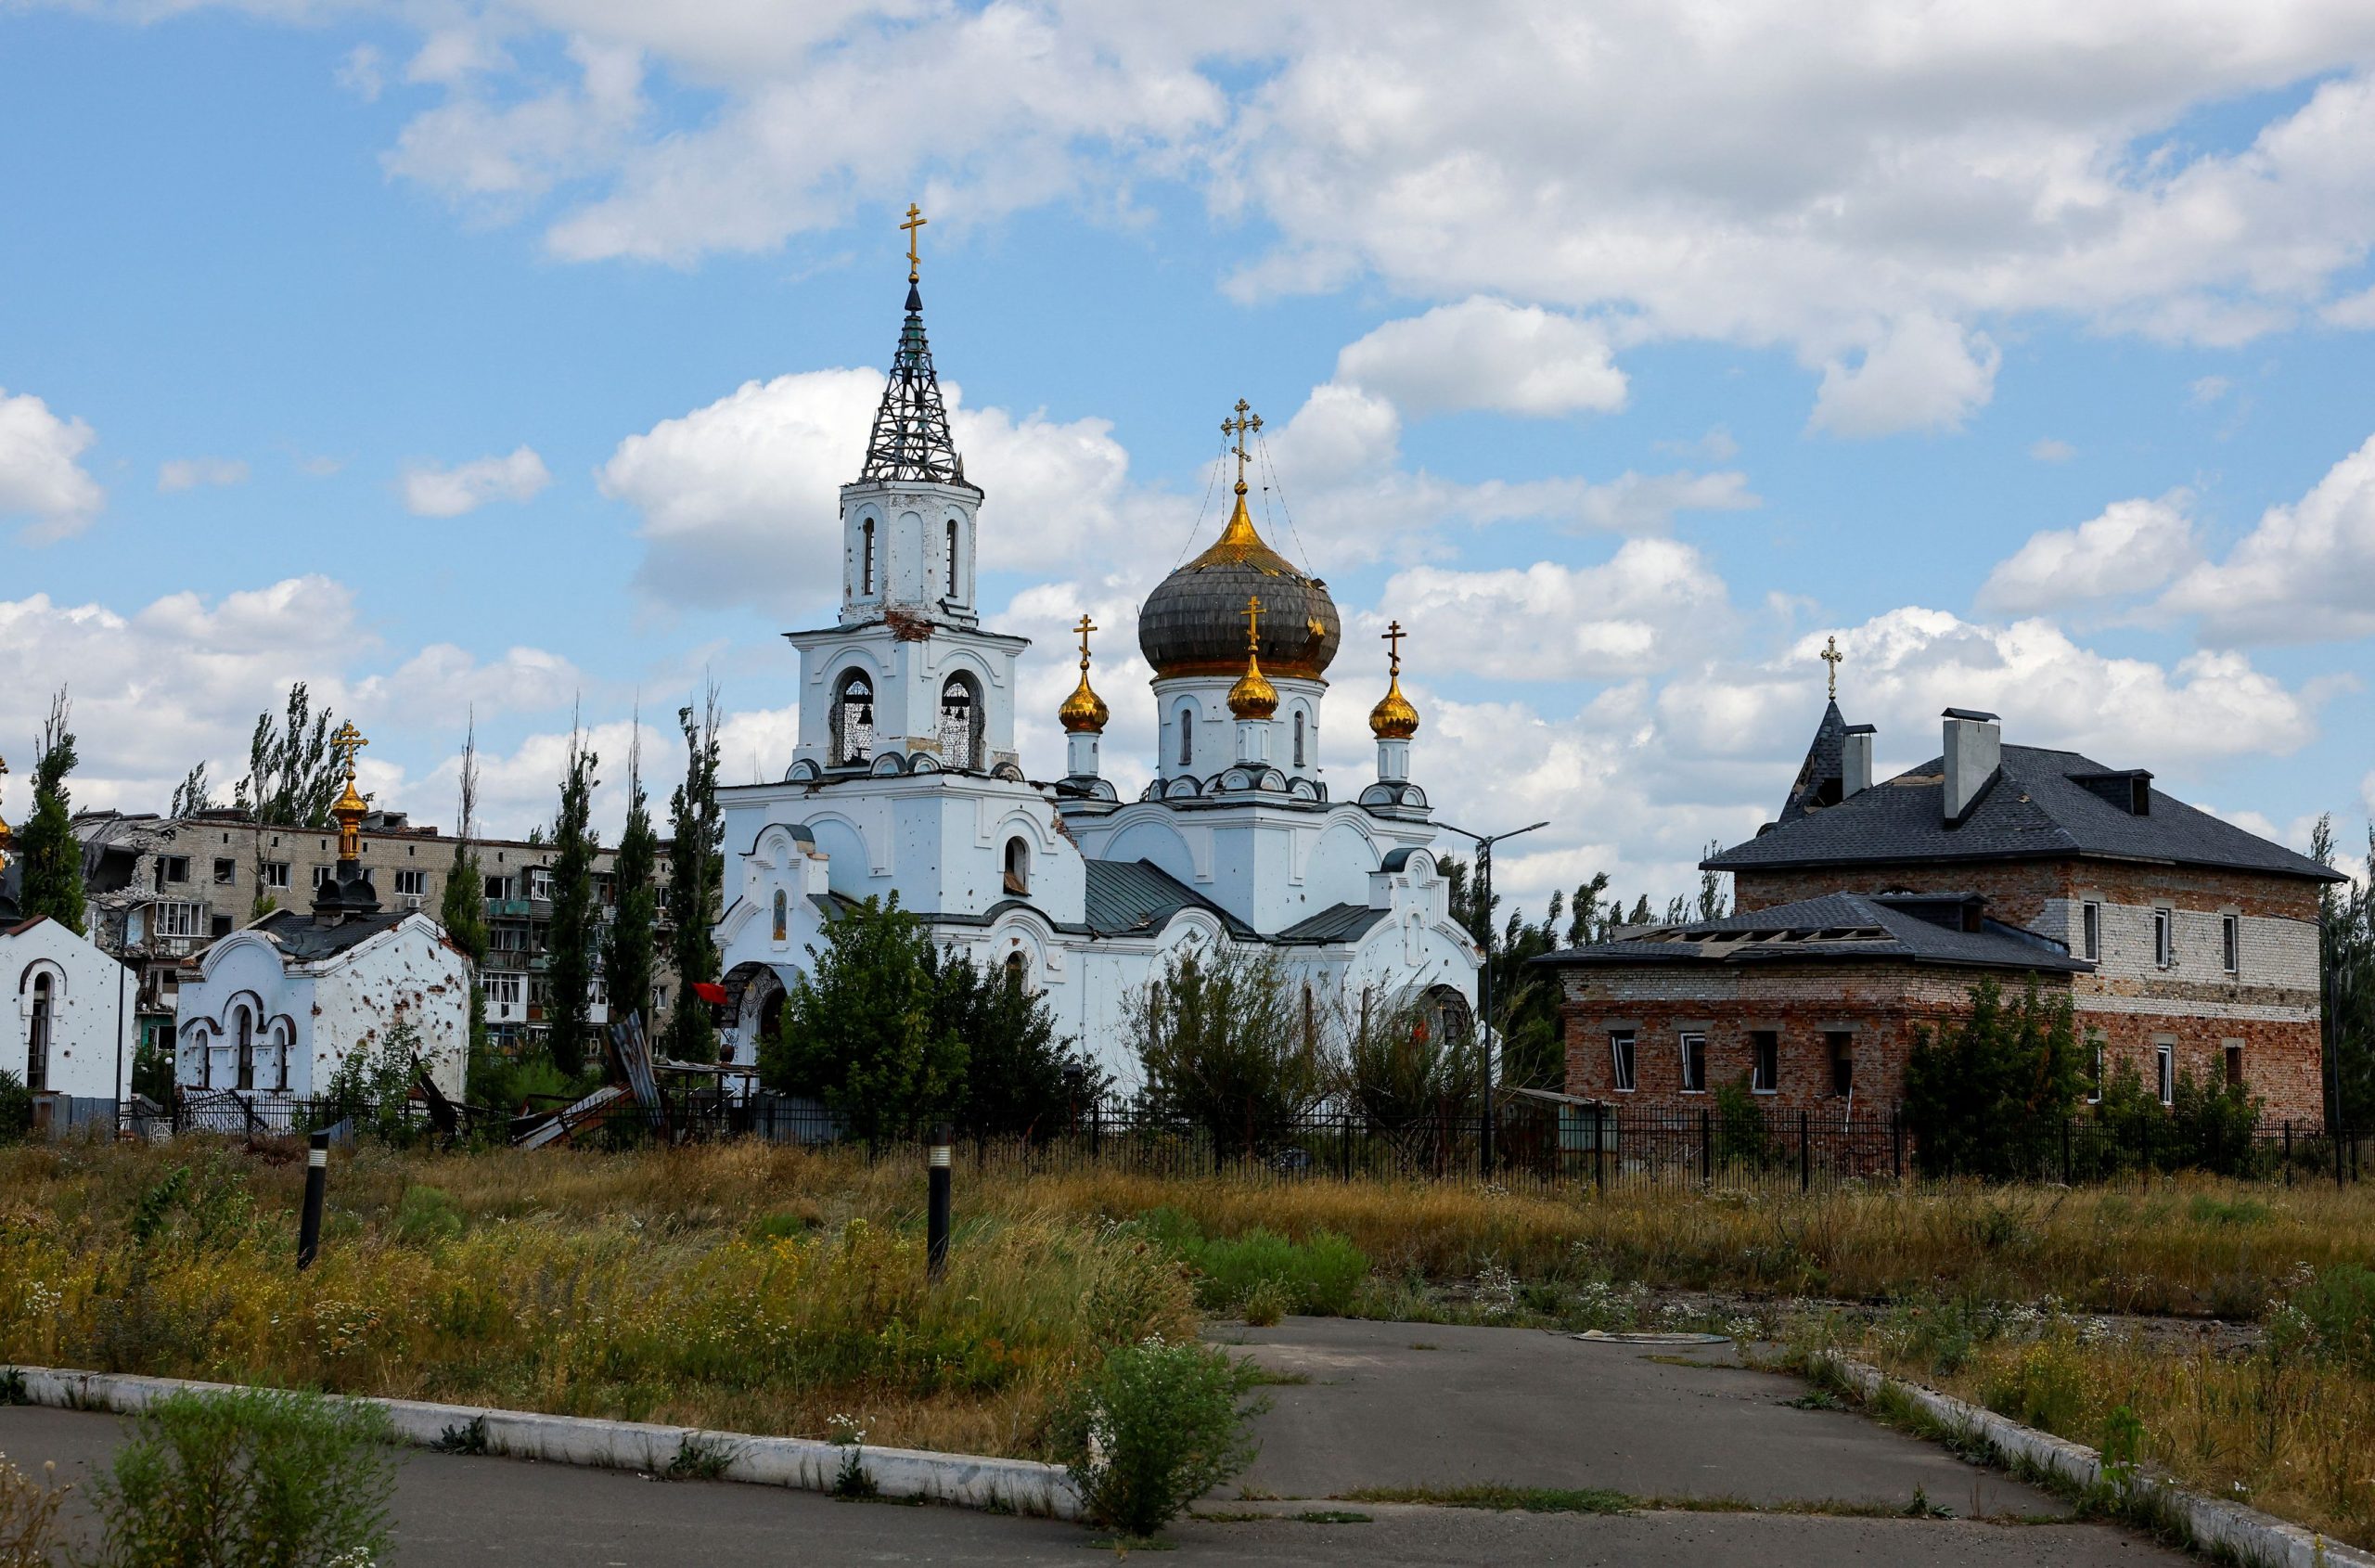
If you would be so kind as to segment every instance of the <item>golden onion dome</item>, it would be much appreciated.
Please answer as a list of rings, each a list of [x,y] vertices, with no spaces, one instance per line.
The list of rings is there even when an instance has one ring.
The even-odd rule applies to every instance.
[[[1380,739],[1409,739],[1419,728],[1419,715],[1399,688],[1397,676],[1390,679],[1389,691],[1371,711],[1368,721],[1374,736]]]
[[[1110,708],[1093,689],[1088,679],[1091,659],[1088,642],[1089,634],[1098,629],[1085,613],[1074,629],[1080,636],[1079,680],[1075,689],[1059,708],[1059,724],[1067,733],[1101,733],[1110,719]]]
[[[1380,637],[1389,642],[1389,690],[1370,713],[1369,720],[1373,734],[1379,739],[1409,739],[1419,727],[1419,717],[1415,708],[1402,693],[1398,686],[1399,660],[1399,644],[1405,635],[1397,620],[1390,623],[1389,631]]]
[[[1141,649],[1158,680],[1184,676],[1226,675],[1239,668],[1245,655],[1241,618],[1248,597],[1259,595],[1265,609],[1256,651],[1261,662],[1280,677],[1319,681],[1335,655],[1341,637],[1341,620],[1324,582],[1303,573],[1262,539],[1249,514],[1246,485],[1239,482],[1231,515],[1218,541],[1164,578],[1143,604],[1138,623]]]
[[[1232,713],[1239,719],[1270,719],[1275,713],[1279,703],[1276,688],[1261,671],[1257,652],[1248,651],[1246,669],[1230,689],[1227,700]]]

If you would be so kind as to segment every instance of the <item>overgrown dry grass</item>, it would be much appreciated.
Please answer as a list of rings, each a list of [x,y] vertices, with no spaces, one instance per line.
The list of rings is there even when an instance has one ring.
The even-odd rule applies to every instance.
[[[2204,1495],[2241,1501],[2353,1544],[2375,1547],[2375,1380],[2316,1335],[2273,1333],[2268,1343],[2243,1355],[2220,1355],[2205,1343],[2189,1354],[2050,1309],[1990,1310],[1945,1304],[1901,1311],[1890,1323],[1821,1336],[1834,1347],[2039,1428],[2099,1448],[2127,1411],[2140,1429],[2139,1460]]]
[[[371,1150],[338,1161],[322,1260],[302,1276],[292,1266],[301,1164],[271,1165],[231,1149],[17,1149],[0,1156],[0,1360],[98,1368],[815,1435],[846,1414],[876,1443],[1005,1454],[1037,1452],[1049,1399],[1111,1344],[1194,1332],[1195,1310],[1180,1270],[1143,1240],[1074,1217],[1014,1209],[974,1220],[941,1288],[929,1288],[913,1210],[856,1163],[745,1144],[662,1154],[406,1156]]]
[[[1123,1218],[1160,1206],[1179,1210],[1208,1234],[1232,1236],[1261,1227],[1296,1239],[1329,1230],[1347,1236],[1388,1279],[1470,1279],[1496,1267],[1531,1285],[1603,1279],[1785,1299],[1814,1295],[1881,1301],[1940,1294],[2031,1302],[2051,1296],[2091,1312],[2255,1317],[2268,1306],[2277,1279],[2295,1267],[2375,1261],[2375,1187],[2280,1187],[2185,1178],[2125,1189],[1844,1188],[1805,1195],[1700,1195],[1682,1189],[1558,1197],[1488,1189],[1473,1183],[1294,1181],[1232,1178],[1190,1182],[1107,1174],[1035,1176],[1002,1176],[982,1202],[1008,1210]]]

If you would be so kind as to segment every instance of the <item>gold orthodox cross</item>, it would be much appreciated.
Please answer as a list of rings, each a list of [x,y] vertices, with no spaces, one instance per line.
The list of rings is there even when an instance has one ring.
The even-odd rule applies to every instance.
[[[1399,642],[1406,636],[1396,620],[1390,623],[1389,631],[1381,636],[1381,640],[1389,640],[1390,675],[1398,675],[1399,661]]]
[[[1258,618],[1262,604],[1257,597],[1249,597],[1248,608],[1243,613],[1249,623],[1249,652],[1258,649]]]
[[[899,225],[908,236],[907,258],[910,263],[910,283],[918,282],[919,276],[919,256],[917,246],[918,236],[918,231],[930,221],[920,214],[919,206],[912,203],[906,212],[907,221]]]
[[[342,756],[349,780],[353,780],[355,770],[355,752],[370,744],[355,727],[350,718],[330,739],[331,747]]]
[[[1829,667],[1828,674],[1829,696],[1830,700],[1835,701],[1837,689],[1836,683],[1839,664],[1847,657],[1837,648],[1835,635],[1827,638],[1827,647],[1818,655]]]
[[[1249,459],[1244,438],[1250,433],[1258,433],[1264,426],[1259,415],[1251,415],[1249,403],[1241,397],[1235,405],[1236,415],[1234,419],[1225,418],[1221,426],[1225,436],[1233,436],[1235,440],[1234,453],[1238,463],[1237,487],[1240,494],[1244,491],[1246,466]]]
[[[1099,629],[1092,622],[1089,616],[1085,613],[1074,629],[1080,636],[1081,667],[1085,673],[1090,665],[1089,634]]]

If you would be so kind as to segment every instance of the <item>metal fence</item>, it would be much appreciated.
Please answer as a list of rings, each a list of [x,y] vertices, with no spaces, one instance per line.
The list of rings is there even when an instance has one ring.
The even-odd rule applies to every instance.
[[[2081,1184],[2181,1169],[2284,1182],[2359,1180],[2371,1135],[2330,1135],[2289,1122],[2202,1137],[2171,1121],[2111,1122],[2089,1114],[2021,1129],[2017,1147],[1993,1148],[1968,1168],[1924,1150],[1900,1111],[1576,1105],[1513,1098],[1496,1111],[1491,1180],[1543,1188],[1686,1188],[1798,1191],[1835,1183],[1968,1176]],[[432,1109],[418,1100],[375,1106],[227,1091],[185,1094],[155,1116],[123,1123],[124,1133],[159,1138],[204,1132],[262,1141],[328,1129],[336,1140],[623,1150],[738,1137],[844,1150],[872,1160],[918,1160],[930,1129],[912,1125],[856,1134],[844,1117],[811,1099],[698,1091],[671,1094],[653,1106],[611,1089],[519,1114],[465,1107]],[[1285,1118],[1212,1127],[1152,1113],[1134,1101],[1093,1103],[1030,1129],[955,1128],[956,1158],[980,1171],[1105,1171],[1184,1178],[1251,1174],[1290,1179],[1420,1178],[1474,1180],[1484,1177],[1482,1123],[1473,1113],[1385,1119],[1329,1107]]]

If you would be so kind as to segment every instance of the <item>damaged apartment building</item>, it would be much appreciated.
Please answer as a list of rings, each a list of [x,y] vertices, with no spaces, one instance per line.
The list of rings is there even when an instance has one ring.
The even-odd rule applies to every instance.
[[[338,875],[339,829],[258,824],[234,809],[215,809],[180,817],[110,812],[80,813],[74,822],[83,842],[91,940],[136,971],[141,1045],[155,1049],[173,1040],[181,984],[197,974],[196,955],[276,909],[307,909],[319,887]],[[548,843],[481,838],[471,841],[480,864],[490,947],[481,972],[490,1040],[516,1049],[541,1042],[550,1004],[547,942],[557,848]],[[456,842],[432,826],[413,826],[404,813],[374,811],[363,821],[362,867],[386,909],[441,914]],[[595,861],[596,896],[605,920],[618,906],[613,849],[602,849]],[[648,1018],[665,1009],[675,986],[664,936]],[[593,1019],[605,1020],[608,1000],[597,977]]]

